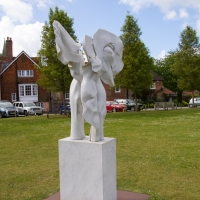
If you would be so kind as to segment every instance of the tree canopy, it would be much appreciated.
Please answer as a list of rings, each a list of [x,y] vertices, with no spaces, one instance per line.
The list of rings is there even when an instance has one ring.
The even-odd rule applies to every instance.
[[[178,98],[178,102],[182,102],[182,90],[181,90],[178,88],[177,75],[173,72],[172,67],[175,62],[176,55],[177,51],[171,51],[167,53],[169,54],[164,57],[166,58],[157,59],[156,58],[154,62],[155,64],[155,72],[160,75],[164,79],[163,81],[163,85],[167,88],[175,92],[177,92]]]
[[[141,94],[143,90],[149,88],[152,84],[152,78],[151,71],[153,68],[153,59],[150,57],[148,48],[146,48],[144,43],[141,41],[140,37],[142,34],[135,18],[128,13],[125,19],[125,20],[124,24],[121,30],[123,32],[121,36],[120,37],[124,45],[124,48],[123,55],[122,59],[124,63],[124,67],[122,71],[116,76],[115,80],[116,84],[121,85],[119,86],[128,90],[129,89],[134,92],[134,97],[137,104],[137,96]]]
[[[188,26],[181,32],[179,46],[179,48],[177,51],[174,64],[172,66],[173,71],[176,76],[177,76],[178,80],[178,88],[181,90],[191,91],[192,93],[192,97],[194,94],[194,90],[199,90],[200,88],[200,60],[199,49],[200,45],[199,43],[199,39],[197,36],[196,32],[192,27]]]
[[[38,53],[40,60],[39,66],[40,66],[41,75],[38,81],[38,84],[49,91],[56,92],[62,92],[64,97],[65,92],[69,91],[71,80],[72,82],[72,77],[70,73],[69,69],[67,65],[64,65],[58,60],[57,55],[53,25],[52,24],[54,20],[55,20],[59,21],[62,25],[68,32],[73,39],[76,40],[75,32],[72,27],[73,25],[73,19],[69,17],[65,11],[63,10],[58,10],[60,9],[56,6],[54,11],[50,7],[49,17],[49,21],[44,24],[42,32],[41,43],[41,47]]]

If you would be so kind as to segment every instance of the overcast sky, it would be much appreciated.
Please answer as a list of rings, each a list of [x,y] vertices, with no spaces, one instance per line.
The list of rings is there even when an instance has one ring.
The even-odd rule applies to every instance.
[[[0,0],[0,52],[2,52],[4,40],[8,37],[11,37],[13,41],[13,53],[15,57],[23,50],[31,56],[36,56],[41,44],[40,42],[42,27],[45,21],[48,21],[49,8],[54,9],[56,5],[61,9],[66,11],[70,17],[74,19],[74,26],[75,34],[81,42],[85,34],[91,36],[100,28],[107,30],[119,36],[123,33],[120,30],[124,23],[124,21],[128,11],[138,20],[138,24],[142,32],[141,38],[154,58],[158,58],[164,56],[169,51],[177,48],[180,34],[187,24],[191,26],[197,31],[197,36],[200,37],[200,0],[101,0],[97,1],[93,0]]]

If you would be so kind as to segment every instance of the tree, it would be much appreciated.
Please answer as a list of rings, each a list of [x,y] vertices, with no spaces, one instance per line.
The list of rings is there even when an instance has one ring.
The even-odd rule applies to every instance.
[[[49,17],[49,22],[45,22],[45,25],[43,26],[41,44],[42,42],[41,47],[39,51],[38,50],[38,55],[40,59],[39,65],[41,74],[38,81],[38,84],[49,91],[56,92],[61,92],[63,95],[63,103],[65,112],[66,114],[66,110],[65,93],[69,90],[72,79],[69,69],[67,65],[64,65],[58,60],[57,55],[53,25],[52,24],[54,20],[55,20],[59,21],[62,25],[68,32],[73,39],[76,40],[75,32],[72,27],[73,25],[73,19],[69,17],[65,11],[61,10],[60,11],[58,7],[55,7],[55,11],[50,8]]]
[[[149,88],[152,84],[152,77],[151,73],[150,73],[153,68],[153,60],[149,55],[149,50],[145,47],[144,43],[140,40],[141,32],[136,19],[128,13],[126,17],[125,22],[121,30],[123,33],[120,37],[124,45],[124,48],[123,55],[122,59],[124,63],[124,67],[122,71],[116,76],[115,81],[117,85],[128,90],[129,88],[134,94],[134,98],[136,102],[136,110],[137,108],[137,99],[138,95],[140,95],[144,89]]]
[[[164,81],[163,82],[164,86],[175,92],[177,92],[178,96],[178,102],[182,102],[182,89],[181,91],[178,87],[177,77],[174,73],[172,69],[172,65],[173,65],[175,61],[175,57],[177,52],[175,51],[170,51],[166,57],[164,58],[159,59],[155,59],[154,64],[155,62],[155,72],[163,77]]]
[[[199,49],[200,45],[199,43],[199,39],[196,34],[196,32],[192,27],[188,26],[181,32],[179,46],[179,48],[176,54],[174,63],[172,66],[172,68],[174,72],[178,78],[178,88],[181,90],[191,91],[192,93],[192,97],[194,100],[194,90],[199,89],[200,89],[200,60]],[[193,103],[194,105],[194,101],[193,99]]]

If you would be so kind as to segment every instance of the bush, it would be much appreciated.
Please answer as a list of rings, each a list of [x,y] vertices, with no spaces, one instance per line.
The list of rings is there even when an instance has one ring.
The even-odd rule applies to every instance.
[[[188,101],[187,103],[184,99],[182,102],[182,106],[185,107],[189,106],[188,105]]]
[[[154,108],[154,103],[150,103],[149,106],[149,108]]]

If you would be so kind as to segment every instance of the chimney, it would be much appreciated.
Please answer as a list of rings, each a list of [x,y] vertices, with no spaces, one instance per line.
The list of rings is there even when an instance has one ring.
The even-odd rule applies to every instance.
[[[8,37],[7,36],[6,45],[6,60],[9,64],[13,59],[13,55],[12,44],[12,39]]]

